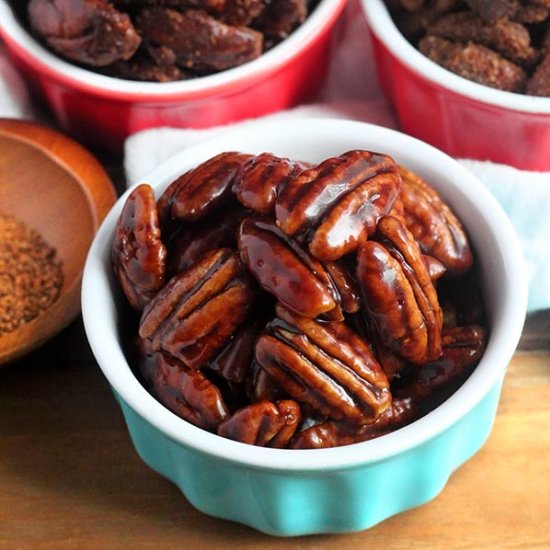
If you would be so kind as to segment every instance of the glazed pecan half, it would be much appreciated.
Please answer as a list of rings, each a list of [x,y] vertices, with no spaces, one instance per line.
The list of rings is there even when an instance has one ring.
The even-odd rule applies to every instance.
[[[308,242],[310,253],[321,261],[333,261],[353,251],[369,236],[374,232],[379,218],[389,212],[399,192],[401,181],[394,161],[390,156],[365,151],[355,150],[327,160],[315,167],[303,171],[289,181],[276,202],[275,211],[278,224],[284,233],[290,236],[299,236]]]
[[[112,259],[114,270],[126,297],[134,309],[140,312],[163,285],[165,280],[166,249],[162,241],[153,189],[147,184],[141,184],[133,190],[127,199],[116,225],[112,249]]]
[[[285,448],[295,432],[301,421],[301,413],[299,405],[293,400],[283,400],[274,402],[262,401],[251,404],[237,411],[229,418],[220,424],[218,428],[218,435],[241,442],[255,445],[276,448]]]
[[[204,162],[195,168],[184,173],[171,183],[161,197],[158,203],[159,216],[163,225],[172,219],[183,221],[193,222],[204,217],[216,210],[225,203],[231,195],[231,184],[245,161],[249,159],[252,155],[234,152],[224,152]]]
[[[358,426],[346,422],[331,420],[316,424],[295,434],[290,442],[289,448],[300,449],[326,448],[347,445],[373,439],[402,427],[414,420],[418,412],[411,399],[407,398],[392,399],[392,405],[387,409],[372,423]]]
[[[342,322],[323,323],[293,314],[279,305],[277,309],[277,317],[268,326],[265,333],[257,341],[255,351],[256,361],[293,399],[310,407],[313,411],[336,420],[346,420],[359,424],[371,422],[380,416],[392,403],[388,380],[366,343]]]
[[[409,170],[400,166],[399,171],[402,177],[403,183],[400,196],[404,209],[404,216],[407,227],[412,233],[419,244],[424,254],[432,256],[441,262],[448,272],[454,274],[462,274],[472,266],[473,258],[467,235],[462,225],[447,203],[443,201],[438,193],[421,177]]]
[[[339,295],[333,281],[321,263],[313,258],[295,241],[289,238],[268,218],[246,218],[241,225],[238,236],[238,245],[243,261],[262,287],[273,295],[285,306],[298,314],[312,318],[325,315],[334,320],[342,320],[342,312],[339,303]]]
[[[151,338],[153,350],[162,350],[179,359],[189,368],[199,368],[214,356],[216,352],[226,344],[231,336],[246,317],[254,301],[255,289],[252,279],[245,273],[237,252],[223,248],[210,251],[192,268],[172,278],[147,306],[143,312],[140,324],[139,333],[142,338]]]
[[[150,340],[141,339],[138,345],[138,354],[137,365],[140,373],[151,392],[159,401],[174,413],[197,426],[210,431],[215,431],[220,423],[229,417],[229,411],[218,388],[200,371],[186,368],[180,361],[153,350]]]
[[[232,189],[237,198],[244,206],[261,214],[269,214],[273,211],[277,195],[291,178],[305,168],[304,164],[300,163],[268,153],[263,153],[249,159],[243,166],[235,178]]]
[[[362,245],[357,255],[357,276],[366,310],[377,332],[377,336],[381,343],[414,364],[421,364],[438,358],[441,352],[441,334],[443,317],[436,291],[416,240],[399,219],[387,216],[380,220],[375,241],[369,241]]]

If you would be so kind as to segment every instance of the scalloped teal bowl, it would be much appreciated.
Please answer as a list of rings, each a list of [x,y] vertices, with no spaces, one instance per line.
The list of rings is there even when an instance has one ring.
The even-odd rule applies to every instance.
[[[332,449],[292,450],[260,448],[228,440],[200,429],[177,417],[152,397],[134,376],[122,350],[116,304],[120,297],[110,264],[110,247],[116,221],[126,195],[116,203],[97,234],[88,257],[83,279],[82,306],[85,328],[92,350],[120,405],[135,448],[147,465],[176,484],[192,505],[207,514],[246,524],[266,533],[282,536],[349,532],[367,529],[391,516],[429,501],[443,489],[451,474],[482,447],[490,433],[494,421],[506,368],[519,341],[526,311],[527,287],[524,264],[518,240],[506,215],[480,182],[451,158],[423,142],[394,131],[362,123],[338,120],[304,120],[259,122],[212,139],[188,149],[158,167],[145,178],[160,193],[181,172],[224,150],[239,150],[253,153],[268,152],[314,162],[358,147],[392,154],[396,160],[428,179],[455,210],[467,228],[481,266],[483,288],[489,316],[490,335],[483,358],[471,376],[449,399],[424,417],[392,433],[370,441]]]

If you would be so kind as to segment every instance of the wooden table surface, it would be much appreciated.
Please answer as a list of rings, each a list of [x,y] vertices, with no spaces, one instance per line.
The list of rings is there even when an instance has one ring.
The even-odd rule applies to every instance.
[[[137,456],[131,444],[118,407],[88,347],[80,319],[43,348],[15,364],[0,369],[0,549],[39,548],[110,548],[184,548],[188,550],[212,548],[275,548],[299,546],[306,549],[343,548],[496,548],[550,548],[550,311],[529,318],[520,347],[509,368],[494,429],[484,448],[453,475],[443,493],[427,505],[395,516],[369,530],[354,534],[278,539],[257,532],[249,528],[205,516],[193,508],[173,485],[146,467]]]

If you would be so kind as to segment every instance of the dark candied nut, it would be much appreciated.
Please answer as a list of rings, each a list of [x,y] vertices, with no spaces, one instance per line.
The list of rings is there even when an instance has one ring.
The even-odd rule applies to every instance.
[[[428,34],[464,43],[471,41],[485,46],[500,53],[506,58],[519,65],[526,66],[531,66],[538,60],[539,54],[531,45],[531,37],[526,27],[520,23],[502,19],[492,23],[487,23],[480,17],[469,11],[462,11],[448,14],[440,18],[428,28]]]
[[[188,10],[181,12],[164,8],[144,8],[135,19],[146,46],[162,46],[173,51],[177,64],[184,68],[199,71],[217,71],[232,68],[261,56],[263,40],[261,34],[246,27],[237,27],[228,25],[200,10]]]
[[[277,317],[266,327],[266,333],[258,338],[255,350],[256,361],[292,398],[322,415],[338,420],[344,419],[359,424],[375,421],[392,403],[388,380],[367,344],[345,324],[340,322],[321,323],[294,314],[277,305]]]
[[[264,34],[265,46],[270,47],[288,37],[294,29],[304,22],[308,14],[308,4],[307,0],[272,0],[267,3],[265,8],[251,24],[252,27],[260,31]]]
[[[226,0],[114,0],[115,5],[127,8],[160,7],[172,8],[176,10],[195,9],[199,9],[214,14],[222,12],[226,4]]]
[[[226,346],[208,364],[208,368],[216,373],[229,382],[243,383],[247,376],[251,367],[254,356],[254,346],[256,339],[263,328],[259,320],[255,320],[240,327]]]
[[[441,354],[441,333],[443,318],[437,294],[417,243],[413,236],[399,219],[387,216],[380,220],[375,241],[369,241],[363,244],[357,255],[357,279],[361,289],[365,309],[376,330],[380,343],[414,364],[421,364],[436,359]]]
[[[272,448],[285,448],[295,432],[301,420],[301,413],[299,405],[290,399],[276,402],[262,401],[251,404],[239,410],[219,425],[218,430],[218,435],[227,438],[245,443]]]
[[[224,8],[220,13],[218,17],[221,21],[230,25],[241,27],[252,27],[251,22],[263,12],[266,6],[266,2],[263,0],[225,0],[225,4]]]
[[[134,309],[140,312],[164,284],[165,276],[166,249],[162,241],[153,188],[147,184],[141,184],[133,190],[127,199],[116,225],[112,247],[112,260],[114,270],[126,297]]]
[[[260,367],[256,361],[253,361],[247,379],[247,395],[251,402],[255,402],[264,400],[275,401],[287,398],[288,395],[281,386]]]
[[[400,397],[407,397],[418,403],[440,391],[450,388],[454,381],[468,375],[479,362],[485,348],[486,335],[484,329],[479,326],[472,325],[465,327],[455,327],[444,329],[442,336],[442,352],[440,357],[436,360],[414,368],[410,369],[402,381],[393,388],[394,395]]]
[[[443,201],[438,193],[421,177],[409,170],[400,166],[399,171],[403,181],[400,197],[403,205],[405,222],[409,230],[414,236],[424,254],[432,256],[437,260],[452,274],[456,275],[464,273],[472,266],[473,257],[466,233],[462,225],[447,203]]]
[[[485,20],[489,22],[495,22],[502,19],[508,18],[513,18],[520,6],[519,0],[465,0],[472,10]]]
[[[423,255],[424,262],[431,278],[432,282],[435,282],[448,272],[446,268],[440,261],[433,257],[428,255]]]
[[[196,221],[215,211],[223,205],[231,195],[231,186],[243,163],[252,156],[235,152],[224,152],[204,162],[195,168],[184,173],[171,183],[161,197],[158,204],[159,214],[162,224],[166,223],[172,219],[191,222]]]
[[[505,59],[497,53],[483,46],[472,43],[464,44],[453,43],[439,37],[428,35],[419,42],[418,47],[423,54],[446,69],[462,77],[487,86],[506,91],[521,92],[525,86],[526,75],[521,67]]]
[[[532,2],[526,5],[522,5],[513,18],[517,22],[525,24],[534,24],[544,22],[548,18],[550,11],[550,3],[547,2],[546,6]]]
[[[526,87],[526,93],[533,96],[537,96],[550,97],[550,51],[549,51],[534,73],[528,81]]]
[[[285,236],[270,218],[247,218],[242,222],[238,235],[238,245],[243,261],[262,288],[272,294],[285,306],[298,314],[312,318],[327,314],[333,319],[342,320],[342,314],[339,304],[339,296],[332,280],[321,263],[311,257],[294,241]]]
[[[120,12],[107,0],[31,0],[27,6],[29,21],[33,30],[43,37],[48,45],[62,56],[77,62],[97,67],[104,66],[119,60],[127,60],[138,50],[141,40],[128,15]]]
[[[277,223],[284,233],[290,236],[305,234],[311,254],[323,261],[333,261],[355,250],[361,242],[374,232],[379,218],[389,212],[398,194],[401,183],[394,160],[389,156],[366,151],[356,150],[326,160],[316,167],[305,170],[288,182],[276,202],[275,210]]]
[[[139,343],[139,350],[137,365],[139,372],[152,393],[162,404],[179,416],[197,426],[210,431],[215,431],[220,423],[229,417],[229,411],[218,388],[200,371],[188,369],[180,362],[159,352],[153,351],[151,344],[148,340],[141,339]]]
[[[290,443],[289,448],[296,449],[311,449],[326,448],[347,445],[373,439],[402,427],[415,419],[417,412],[410,398],[393,399],[391,406],[373,423],[359,426],[344,422],[331,420],[316,424],[295,434]]]
[[[233,209],[220,216],[216,214],[212,217],[205,218],[194,224],[180,224],[167,243],[168,255],[167,272],[170,277],[190,268],[206,253],[216,248],[228,247],[229,248],[236,248],[236,237],[237,229],[243,218],[244,214],[241,209]]]
[[[331,278],[339,293],[342,310],[347,313],[355,313],[360,310],[361,303],[360,292],[355,276],[348,267],[342,260],[332,262],[327,262],[323,265]]]
[[[137,54],[127,61],[122,60],[111,64],[104,68],[102,72],[109,76],[131,80],[142,81],[167,82],[177,81],[187,79],[188,75],[178,67],[174,65],[159,65],[149,58]]]
[[[277,195],[291,177],[303,169],[305,165],[268,153],[262,153],[247,160],[234,179],[232,190],[241,204],[261,214],[269,214],[273,211]]]
[[[245,319],[254,301],[255,291],[253,283],[244,270],[237,253],[229,249],[215,249],[207,254],[192,268],[172,278],[147,306],[143,312],[140,324],[139,333],[142,338],[151,338],[153,350],[162,350],[179,359],[188,367],[195,369],[203,366],[227,343],[237,328]]]

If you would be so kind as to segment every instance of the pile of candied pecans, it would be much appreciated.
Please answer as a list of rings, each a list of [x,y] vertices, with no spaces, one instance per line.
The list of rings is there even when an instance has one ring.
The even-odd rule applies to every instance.
[[[197,426],[227,438],[261,446],[296,449],[334,447],[372,439],[406,425],[436,407],[461,385],[478,363],[485,349],[486,333],[480,283],[468,237],[456,215],[428,183],[384,154],[356,149],[314,165],[266,154],[222,153],[177,177],[157,201],[149,184],[138,185],[127,198],[117,223],[112,246],[113,268],[130,308],[124,321],[129,362],[150,392],[171,411]]]
[[[255,59],[291,34],[306,18],[313,5],[306,0],[57,0],[29,0],[27,8],[27,16],[30,27],[50,48],[63,57],[112,76],[134,80],[165,82],[187,79],[228,69]]]
[[[487,86],[511,92],[550,97],[550,0],[385,0],[400,30],[424,55],[445,68],[463,77]]]

